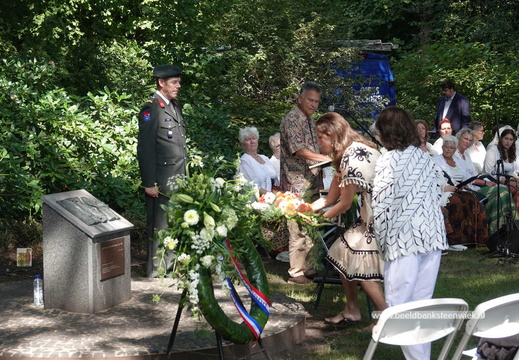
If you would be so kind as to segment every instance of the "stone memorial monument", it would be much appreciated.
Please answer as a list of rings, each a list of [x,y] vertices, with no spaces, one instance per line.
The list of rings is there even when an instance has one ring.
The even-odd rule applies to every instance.
[[[66,311],[82,313],[92,313],[112,307],[131,298],[130,239],[130,231],[134,226],[85,190],[78,190],[43,196],[43,255],[44,305],[45,309],[61,309]]]

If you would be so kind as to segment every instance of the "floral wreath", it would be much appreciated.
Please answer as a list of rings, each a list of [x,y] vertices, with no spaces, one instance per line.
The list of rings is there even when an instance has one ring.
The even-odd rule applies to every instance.
[[[159,246],[158,254],[161,259],[161,266],[158,270],[159,274],[166,275],[168,267],[164,260],[166,253],[173,253],[171,277],[179,279],[178,288],[187,294],[184,299],[195,316],[203,315],[208,323],[226,340],[241,344],[259,339],[260,335],[268,320],[270,303],[270,290],[262,261],[253,243],[249,238],[259,237],[259,221],[251,206],[254,196],[254,189],[242,178],[227,181],[204,174],[185,175],[172,178],[172,192],[166,208],[168,227],[158,232]],[[229,292],[243,323],[234,322],[224,313],[214,296],[213,287],[213,273],[217,276],[222,284]],[[245,309],[234,288],[234,280],[241,279],[252,298],[250,310]],[[241,262],[249,278],[244,277],[240,267]]]

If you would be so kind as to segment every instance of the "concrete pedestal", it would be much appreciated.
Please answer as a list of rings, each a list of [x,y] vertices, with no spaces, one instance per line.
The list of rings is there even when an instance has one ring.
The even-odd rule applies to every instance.
[[[89,225],[61,205],[64,199],[90,199],[97,201],[93,196],[84,190],[78,190],[44,196],[43,217],[43,258],[44,304],[45,309],[61,309],[66,311],[82,313],[94,313],[114,306],[131,298],[130,239],[130,231],[134,226],[117,214],[114,219]]]

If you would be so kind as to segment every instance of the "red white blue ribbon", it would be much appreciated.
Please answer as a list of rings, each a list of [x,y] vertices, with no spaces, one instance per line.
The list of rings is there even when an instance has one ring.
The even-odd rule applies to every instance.
[[[228,240],[224,240],[224,243],[230,255],[236,270],[240,279],[249,293],[251,297],[262,311],[269,317],[271,301],[261,292],[250,283],[249,280],[244,277],[232,250],[232,246]],[[256,320],[246,311],[239,297],[231,280],[227,276],[226,280],[229,286],[232,300],[240,315],[257,340],[263,330]]]

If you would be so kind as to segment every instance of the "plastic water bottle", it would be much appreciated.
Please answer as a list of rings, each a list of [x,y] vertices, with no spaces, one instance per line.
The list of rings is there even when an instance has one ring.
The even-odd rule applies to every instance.
[[[33,282],[34,300],[34,305],[37,306],[42,306],[44,305],[43,300],[43,283],[40,275],[35,275],[35,278]]]

